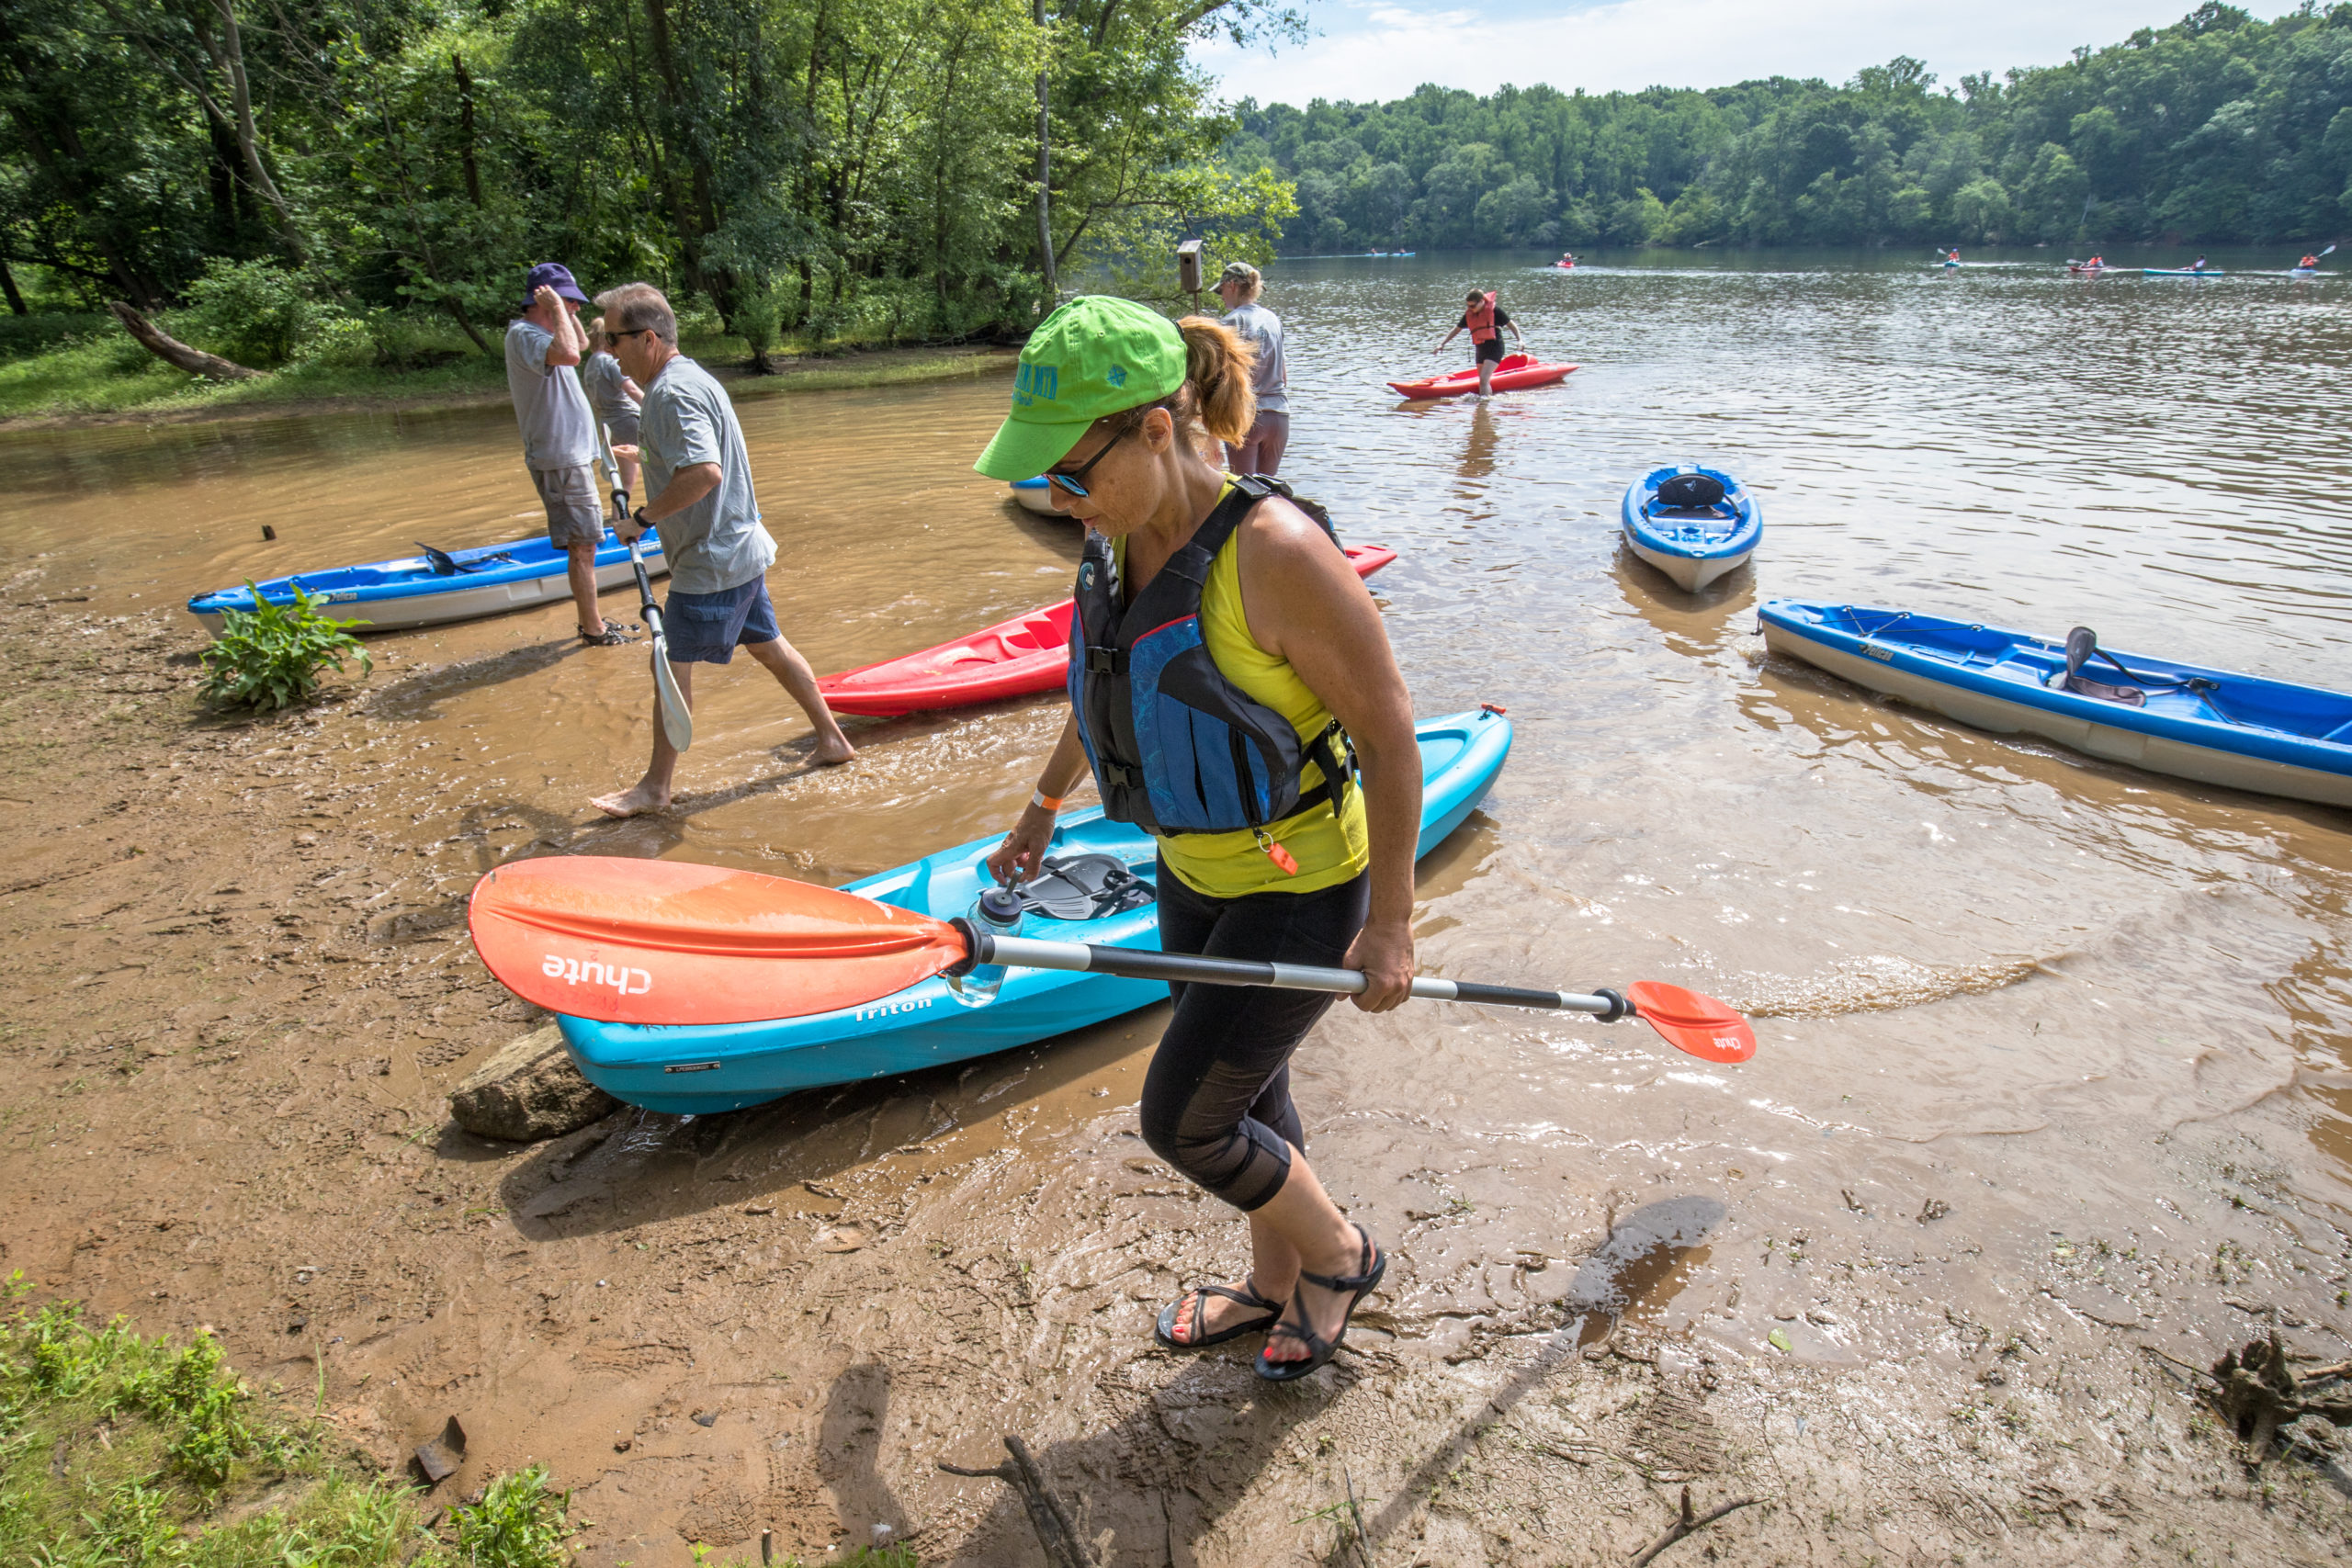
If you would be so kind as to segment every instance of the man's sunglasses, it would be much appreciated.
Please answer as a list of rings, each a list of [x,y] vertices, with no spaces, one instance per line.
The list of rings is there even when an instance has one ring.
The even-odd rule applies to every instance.
[[[1074,472],[1067,474],[1049,470],[1043,476],[1051,485],[1075,497],[1085,498],[1090,492],[1081,482],[1087,473],[1126,436],[1129,431],[1122,431],[1102,446],[1096,454]]]

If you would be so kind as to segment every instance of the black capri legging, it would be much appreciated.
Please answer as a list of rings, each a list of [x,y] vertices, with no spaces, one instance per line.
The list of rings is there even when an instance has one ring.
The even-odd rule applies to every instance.
[[[1246,1213],[1257,1209],[1278,1193],[1288,1175],[1292,1147],[1305,1145],[1303,1129],[1289,1092],[1288,1058],[1336,998],[1316,992],[1174,983],[1174,1014],[1148,1068],[1140,1106],[1143,1136],[1157,1155],[1213,1194]],[[1159,920],[1162,951],[1325,966],[1337,965],[1369,915],[1370,874],[1311,894],[1264,891],[1234,898],[1207,897],[1181,883],[1162,859],[1158,865]]]

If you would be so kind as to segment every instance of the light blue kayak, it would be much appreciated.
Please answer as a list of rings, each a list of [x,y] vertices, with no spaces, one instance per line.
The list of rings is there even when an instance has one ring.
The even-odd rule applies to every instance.
[[[1043,476],[1011,481],[1009,488],[1014,500],[1026,510],[1044,514],[1055,514],[1057,510],[1053,503],[1049,483]]]
[[[2166,269],[2143,268],[2143,276],[2160,277],[2185,277],[2189,278],[2220,277],[2227,275],[2222,269],[2209,268],[2203,269]]]
[[[266,602],[285,606],[294,601],[297,592],[326,602],[318,608],[334,618],[356,621],[368,629],[389,630],[459,621],[571,597],[567,555],[541,536],[447,552],[440,564],[424,554],[269,579],[257,584]],[[192,597],[187,609],[217,637],[224,610],[252,611],[256,602],[244,585]],[[627,548],[608,527],[596,555],[596,581],[600,590],[618,587],[634,580]],[[667,569],[658,535],[650,530],[641,536],[640,548],[649,574],[661,576]]]
[[[672,1114],[715,1112],[763,1103],[797,1090],[904,1073],[1000,1052],[1087,1026],[1165,999],[1165,984],[1097,975],[1013,969],[993,999],[974,1006],[962,1001],[944,978],[929,979],[874,1003],[807,1017],[729,1025],[656,1026],[609,1023],[560,1015],[556,1021],[577,1065],[591,1081],[625,1102]],[[1424,777],[1422,825],[1416,854],[1425,854],[1464,822],[1490,789],[1509,753],[1513,728],[1498,709],[1482,708],[1417,724]],[[979,893],[987,857],[1002,840],[992,835],[845,886],[875,900],[946,919],[963,914]],[[1084,854],[1110,855],[1146,879],[1154,875],[1154,840],[1133,825],[1106,821],[1098,807],[1066,814],[1057,827],[1047,860]],[[1148,904],[1093,919],[1064,920],[1030,913],[1022,934],[1041,939],[1157,950],[1157,906]]]
[[[1686,465],[1657,468],[1628,486],[1621,504],[1621,525],[1629,547],[1637,557],[1660,570],[1686,591],[1695,591],[1737,570],[1750,558],[1761,540],[1761,502],[1725,472]],[[1721,502],[1706,508],[1675,508],[1660,506],[1657,492],[1668,480],[1683,474],[1702,474],[1720,482],[1725,492]]]
[[[2022,632],[1882,607],[1772,599],[1759,612],[1768,647],[1859,684],[1989,731],[2034,734],[2097,757],[2210,784],[2352,807],[2352,694],[2130,653],[2097,650],[2069,677],[2067,647]]]

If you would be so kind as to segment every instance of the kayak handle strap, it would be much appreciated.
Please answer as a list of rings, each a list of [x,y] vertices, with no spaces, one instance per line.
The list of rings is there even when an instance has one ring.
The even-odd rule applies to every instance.
[[[951,922],[966,940],[968,957],[946,973],[959,976],[985,964],[1066,972],[1094,973],[1133,979],[1306,990],[1339,995],[1361,995],[1368,987],[1362,972],[1337,968],[1209,957],[997,935],[978,930],[961,918]],[[1619,1021],[1634,1011],[1624,997],[1607,987],[1589,995],[1420,976],[1411,982],[1410,995],[1417,998],[1587,1013],[1606,1023]]]

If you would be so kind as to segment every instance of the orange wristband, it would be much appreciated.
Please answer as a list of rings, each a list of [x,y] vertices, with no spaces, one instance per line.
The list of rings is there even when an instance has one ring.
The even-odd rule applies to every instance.
[[[1047,797],[1041,790],[1033,793],[1031,805],[1057,813],[1063,805],[1063,797]]]

